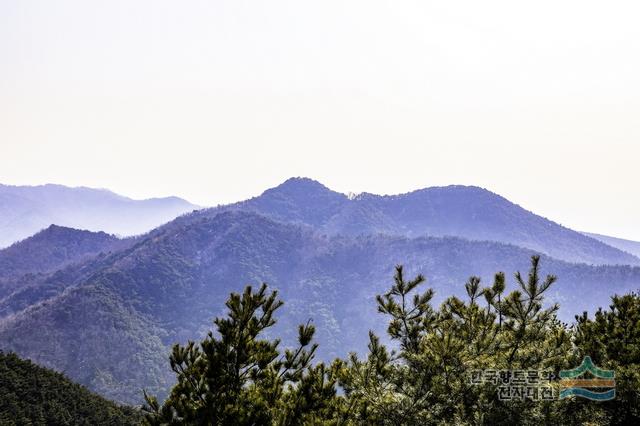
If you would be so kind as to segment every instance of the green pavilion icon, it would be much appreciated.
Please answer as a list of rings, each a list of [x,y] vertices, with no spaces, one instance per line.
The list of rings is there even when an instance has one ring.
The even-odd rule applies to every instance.
[[[612,370],[606,370],[596,367],[589,356],[585,356],[582,362],[577,368],[570,370],[561,370],[559,374],[561,391],[559,395],[560,399],[572,396],[577,396],[598,401],[605,401],[615,398],[615,372]],[[585,378],[584,375],[588,372],[594,378]]]

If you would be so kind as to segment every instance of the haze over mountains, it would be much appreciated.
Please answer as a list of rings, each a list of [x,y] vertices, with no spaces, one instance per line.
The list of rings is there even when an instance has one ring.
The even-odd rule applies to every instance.
[[[593,233],[583,233],[590,237],[598,240],[606,244],[624,251],[628,253],[632,254],[637,257],[640,257],[640,242],[619,238],[612,237]]]
[[[49,227],[26,239],[0,252],[0,278],[30,273],[41,273],[59,269],[68,264],[92,257],[102,252],[120,249],[128,244],[128,239],[121,239],[103,232],[93,232],[54,225],[50,225]]]
[[[332,191],[312,180],[295,178],[248,201],[183,215],[143,236],[122,240],[106,235],[55,226],[0,252],[0,347],[57,370],[109,398],[125,402],[141,402],[141,386],[161,395],[173,381],[166,358],[171,344],[201,337],[212,325],[211,318],[224,312],[224,303],[230,291],[241,291],[245,285],[265,282],[279,290],[284,303],[275,332],[288,345],[295,337],[296,325],[311,319],[316,325],[321,357],[327,359],[365,348],[368,329],[381,330],[387,325],[376,313],[374,295],[388,289],[395,264],[405,264],[407,276],[422,272],[437,295],[436,304],[453,294],[462,294],[467,277],[478,274],[486,285],[492,282],[494,272],[505,271],[511,286],[514,271],[527,271],[531,254],[543,252],[542,270],[560,277],[549,296],[561,305],[560,317],[569,322],[575,314],[609,304],[609,295],[640,289],[639,258],[539,217],[482,188],[457,186],[426,189],[398,196],[359,195],[353,198]]]
[[[640,259],[620,250],[534,214],[500,196],[482,188],[470,186],[452,186],[427,188],[400,195],[382,196],[364,193],[351,199],[344,195],[330,190],[319,183],[305,178],[292,178],[276,188],[265,191],[261,196],[228,207],[265,214],[278,220],[309,225],[319,231],[334,235],[355,235],[378,234],[400,235],[408,237],[429,236],[456,236],[473,240],[489,240],[513,244],[532,249],[563,260],[596,264],[640,264]],[[199,213],[204,215],[215,213],[214,209]]]
[[[71,188],[60,185],[47,184],[39,186],[18,186],[0,185],[0,249],[27,237],[53,224],[125,236],[141,234],[182,214],[194,210],[196,206],[178,197],[156,198],[144,200],[134,200],[106,190],[80,187]]]

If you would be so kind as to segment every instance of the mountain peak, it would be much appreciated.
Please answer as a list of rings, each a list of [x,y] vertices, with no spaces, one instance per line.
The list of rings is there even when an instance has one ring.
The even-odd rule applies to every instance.
[[[305,177],[291,177],[279,185],[264,192],[266,193],[272,191],[292,193],[301,192],[313,191],[314,193],[321,192],[330,192],[335,193],[331,190],[318,181]]]
[[[55,244],[63,246],[71,244],[75,245],[82,244],[96,244],[100,242],[110,242],[115,243],[121,240],[117,237],[101,231],[91,231],[52,224],[31,236],[15,243],[11,246],[0,251],[0,253],[11,250],[18,250],[28,248],[33,249],[34,245],[47,244]]]
[[[94,232],[56,225],[51,225],[32,236],[17,242],[7,248],[0,250],[0,277],[16,277],[28,272],[46,272],[59,269],[69,264],[80,261],[101,253],[119,249],[129,245],[133,240],[123,240],[103,232]]]
[[[325,222],[333,215],[337,213],[348,199],[346,195],[331,190],[315,180],[302,177],[294,177],[288,179],[280,185],[265,191],[259,196],[246,201],[240,204],[258,212],[267,212],[278,220],[282,220],[305,223],[318,226]]]
[[[117,239],[118,238],[102,231],[92,231],[64,226],[52,224],[47,227],[32,236],[27,238],[27,240],[31,239],[40,238],[45,238],[51,236],[61,236],[66,235],[70,236],[74,235],[79,236],[88,236],[92,235],[96,237],[105,238],[105,237]]]
[[[471,185],[451,184],[453,185],[437,186],[427,187],[413,191],[411,192],[441,192],[469,194],[485,194],[498,195],[493,192],[485,188],[479,186]]]

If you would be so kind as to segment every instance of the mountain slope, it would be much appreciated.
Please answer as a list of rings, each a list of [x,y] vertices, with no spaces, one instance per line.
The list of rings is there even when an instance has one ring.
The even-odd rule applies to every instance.
[[[52,224],[122,235],[135,235],[145,232],[182,214],[193,210],[196,206],[176,197],[136,200],[120,196],[109,191],[86,188],[73,188],[49,184],[40,186],[16,186],[0,185],[0,247],[4,247],[29,236]]]
[[[630,254],[532,213],[500,196],[482,188],[466,186],[433,187],[395,196],[381,196],[365,193],[351,198],[333,191],[312,180],[304,178],[292,178],[277,187],[268,190],[259,196],[240,203],[199,211],[175,223],[179,225],[203,217],[210,217],[223,210],[239,210],[259,213],[280,221],[307,225],[318,231],[332,235],[369,235],[378,233],[410,237],[429,236],[455,236],[467,239],[496,241],[516,245],[534,250],[562,260],[595,264],[619,264],[640,265],[640,259]]]
[[[44,302],[30,307],[0,324],[2,348],[11,350],[44,366],[64,373],[75,381],[114,401],[140,403],[142,386],[151,391],[163,394],[172,377],[165,365],[169,351],[159,340],[163,332],[141,315],[133,310],[118,295],[106,289],[88,285],[67,291]]]
[[[51,371],[19,358],[14,354],[6,354],[0,351],[0,421],[1,425],[21,425],[25,424],[42,425],[138,425],[141,419],[140,413],[132,408],[119,406],[92,393],[85,388],[68,380],[64,375]]]
[[[33,300],[26,299],[0,322],[0,344],[44,365],[65,372],[75,380],[115,400],[140,403],[140,387],[158,391],[170,383],[166,357],[171,344],[201,337],[212,327],[211,318],[224,312],[224,303],[230,291],[241,291],[244,285],[266,282],[279,291],[285,303],[274,331],[287,344],[295,341],[297,324],[312,319],[316,325],[321,357],[328,359],[365,348],[368,329],[383,331],[385,323],[376,313],[374,295],[388,289],[395,264],[404,264],[408,275],[423,273],[436,291],[438,303],[451,294],[462,294],[464,283],[470,275],[480,275],[485,283],[490,283],[495,272],[503,270],[511,277],[516,270],[526,271],[533,251],[510,245],[448,237],[348,236],[325,236],[310,227],[285,223],[256,214],[244,212],[223,212],[211,217],[192,218],[181,226],[166,226],[137,241],[134,245],[103,257],[94,259],[79,267],[50,274],[49,279],[60,274],[66,276],[61,282],[75,282],[70,286],[51,287],[40,281],[30,288]],[[551,293],[552,299],[561,303],[563,319],[569,320],[576,314],[608,303],[609,295],[640,289],[640,268],[625,266],[592,266],[566,263],[546,256],[542,262],[543,272],[557,274],[560,280]]]
[[[117,251],[129,246],[134,243],[135,239],[120,239],[102,232],[79,231],[75,229],[51,225],[50,227],[28,238],[0,251],[0,306],[3,306],[3,298],[10,296],[15,298],[14,291],[23,292],[29,291],[29,287],[38,282],[51,281],[47,273],[66,269],[74,264],[78,265],[95,256]],[[54,276],[58,281],[65,280],[65,274],[61,272]],[[78,277],[78,270],[72,274]]]
[[[598,240],[606,244],[636,256],[640,258],[640,242],[597,234],[593,233],[583,233],[590,237]]]
[[[28,238],[16,243],[0,252],[0,277],[16,276],[27,273],[39,273],[59,269],[73,262],[77,262],[102,252],[114,251],[126,246],[129,242],[103,232],[95,232],[85,231],[52,225],[47,228]]]

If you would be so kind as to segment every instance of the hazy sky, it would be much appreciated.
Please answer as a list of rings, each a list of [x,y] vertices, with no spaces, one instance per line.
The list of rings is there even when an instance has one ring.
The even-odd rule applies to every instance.
[[[471,184],[486,187],[531,210],[573,228],[640,240],[640,14],[640,4],[636,1],[392,1],[239,1],[56,1],[0,0],[0,183],[37,184],[48,182],[108,188],[135,198],[174,194],[205,205],[239,200],[257,194],[291,176],[309,176],[341,192],[397,193],[432,185]]]

